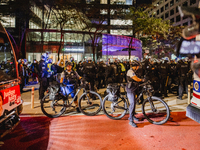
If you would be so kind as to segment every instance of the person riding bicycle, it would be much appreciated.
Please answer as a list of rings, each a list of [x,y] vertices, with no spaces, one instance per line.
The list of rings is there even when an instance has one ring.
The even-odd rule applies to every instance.
[[[135,73],[138,69],[140,65],[141,64],[137,61],[135,59],[132,63],[131,61],[131,67],[128,71],[126,75],[127,79],[126,89],[127,95],[128,98],[130,103],[129,112],[129,124],[134,127],[138,127],[137,126],[134,122],[133,120],[139,121],[139,119],[134,116],[135,114],[135,107],[136,103],[135,98],[135,90],[138,88],[139,84],[138,82],[144,82],[145,80],[146,79],[141,79],[137,77]]]
[[[76,71],[72,70],[72,68],[73,64],[71,62],[67,62],[66,65],[66,69],[64,70],[64,74],[61,75],[61,79],[60,83],[63,83],[64,85],[65,86],[61,88],[61,91],[64,87],[66,89],[62,91],[64,92],[62,93],[66,93],[64,91],[68,92],[65,94],[69,95],[67,94],[71,94],[71,96],[73,99],[76,93],[76,91],[75,86],[77,82],[77,78],[79,81],[82,77],[78,75],[78,73]],[[74,102],[76,106],[76,109],[77,113],[80,113],[80,111],[78,107],[77,96],[75,100],[74,101]]]

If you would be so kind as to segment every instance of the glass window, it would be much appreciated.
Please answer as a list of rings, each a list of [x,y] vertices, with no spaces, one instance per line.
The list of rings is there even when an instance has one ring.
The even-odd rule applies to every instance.
[[[170,3],[170,7],[174,5],[174,0],[171,0]]]
[[[100,3],[103,4],[107,4],[107,0],[101,0]]]
[[[168,12],[166,13],[165,14],[165,19],[169,17],[169,12]]]
[[[157,15],[159,15],[159,8],[157,11]]]
[[[173,23],[174,23],[174,18],[170,19],[170,22]]]
[[[15,28],[15,17],[9,16],[11,15],[2,16],[0,15],[1,20],[0,18],[1,21],[2,19],[2,25],[5,27],[11,27]]]
[[[165,10],[169,9],[168,8],[168,4],[165,5]]]
[[[196,4],[196,0],[190,0],[190,5]]]
[[[176,3],[180,2],[180,0],[176,0]]]
[[[161,16],[162,20],[164,20],[164,15]]]
[[[171,16],[174,15],[174,9],[172,9],[171,11],[170,9],[170,14]]]
[[[183,23],[183,26],[188,26],[188,22],[184,22],[186,23]]]
[[[2,81],[6,81],[16,79],[17,76],[16,71],[15,60],[12,48],[8,38],[3,28],[0,23],[0,72],[1,76],[0,78],[0,82]]]
[[[176,13],[179,12],[178,7],[177,5],[176,9]]]
[[[164,7],[161,8],[161,14],[164,10]]]
[[[188,2],[186,1],[181,5],[184,6],[188,6]]]
[[[182,19],[181,18],[179,14],[176,18],[176,22],[178,22]]]

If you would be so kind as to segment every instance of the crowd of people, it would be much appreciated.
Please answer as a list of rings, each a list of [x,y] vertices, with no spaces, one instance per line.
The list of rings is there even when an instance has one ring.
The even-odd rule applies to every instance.
[[[148,57],[141,61],[136,57],[132,60],[121,59],[123,60],[110,58],[107,62],[100,58],[96,63],[92,61],[92,59],[90,56],[87,60],[81,61],[77,64],[72,56],[69,61],[65,61],[62,59],[55,63],[53,63],[51,58],[48,57],[48,54],[43,54],[40,61],[34,60],[32,64],[20,58],[18,66],[19,68],[19,74],[21,78],[20,90],[23,92],[23,88],[25,84],[29,84],[29,76],[31,76],[33,81],[40,83],[39,92],[39,99],[41,100],[44,96],[45,91],[47,90],[48,86],[59,83],[61,87],[64,83],[64,85],[71,85],[80,84],[80,80],[89,82],[90,84],[91,90],[98,90],[102,88],[106,88],[108,84],[115,83],[126,83],[126,90],[128,98],[130,103],[129,110],[129,119],[130,120],[129,124],[134,127],[137,127],[133,120],[137,120],[138,119],[134,116],[135,112],[135,102],[134,98],[140,91],[142,87],[135,86],[141,82],[150,81],[154,89],[154,95],[160,97],[168,97],[168,93],[172,93],[177,94],[178,99],[182,100],[184,90],[187,94],[188,86],[192,81],[193,73],[190,68],[190,62],[187,58],[183,59],[170,60],[166,57],[162,59],[153,59]],[[61,88],[68,88],[63,91],[69,92],[62,94],[67,94],[71,93],[71,97],[73,98],[75,94],[75,86],[64,86]],[[74,102],[76,106],[76,110],[79,114],[80,111],[78,107],[77,98]],[[140,100],[139,104],[143,102],[143,96]],[[106,89],[105,94],[106,96]]]
[[[170,59],[166,57],[160,60],[157,59],[147,58],[141,61],[136,56],[135,59],[131,61],[124,59],[125,60],[114,59],[112,58],[107,61],[101,59],[94,63],[91,58],[86,59],[88,60],[81,61],[77,64],[72,56],[69,61],[64,62],[62,59],[54,64],[51,59],[44,56],[40,61],[34,60],[32,64],[22,59],[19,60],[19,74],[22,80],[21,86],[21,92],[23,92],[23,88],[25,84],[29,84],[29,77],[31,76],[33,81],[42,83],[40,82],[46,83],[42,86],[42,93],[45,91],[48,85],[51,84],[55,77],[59,75],[62,71],[66,69],[67,62],[71,62],[72,66],[72,70],[76,71],[77,73],[87,81],[91,83],[92,90],[96,89],[106,88],[109,83],[120,83],[127,82],[126,74],[130,67],[132,61],[139,61],[141,65],[140,66],[136,73],[138,77],[143,78],[152,82],[152,86],[154,87],[155,95],[158,96],[168,97],[168,93],[177,93],[178,99],[182,99],[184,89],[187,93],[187,87],[192,81],[192,72],[190,68],[190,61],[186,59],[168,60]],[[43,99],[43,94],[41,94],[40,99]]]

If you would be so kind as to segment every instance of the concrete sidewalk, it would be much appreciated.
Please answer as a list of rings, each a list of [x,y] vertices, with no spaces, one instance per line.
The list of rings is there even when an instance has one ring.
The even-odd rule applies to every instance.
[[[40,116],[40,115],[44,116],[44,115],[41,110],[39,98],[39,84],[33,83],[31,85],[27,85],[24,87],[24,91],[26,91],[21,94],[22,99],[24,100],[23,107],[22,115],[35,115]],[[180,100],[175,97],[178,97],[173,94],[169,94],[169,97],[168,97],[164,99],[165,101],[169,106],[171,111],[174,112],[179,112],[186,111],[187,103],[188,99],[187,101],[186,93],[184,97],[183,95],[183,100]],[[33,86],[34,88],[34,107],[35,108],[31,109],[31,91]],[[141,105],[137,105],[136,107],[136,111],[137,113],[141,113]],[[101,89],[97,92],[102,95],[106,89]],[[64,114],[67,115],[84,115],[81,113],[74,113],[72,114]],[[103,114],[103,111],[102,111],[98,114]],[[103,97],[102,98],[103,100]]]

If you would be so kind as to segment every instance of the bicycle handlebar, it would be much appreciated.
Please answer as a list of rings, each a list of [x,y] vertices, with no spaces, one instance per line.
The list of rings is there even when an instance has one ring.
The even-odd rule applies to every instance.
[[[140,87],[151,83],[149,80],[148,81],[139,85]]]

